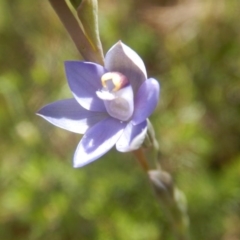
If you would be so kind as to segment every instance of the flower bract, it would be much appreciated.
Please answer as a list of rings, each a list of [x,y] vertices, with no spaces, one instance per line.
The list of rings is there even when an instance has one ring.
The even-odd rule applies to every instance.
[[[147,78],[145,66],[142,60],[137,53],[123,43],[119,41],[106,54],[104,67],[95,63],[80,61],[69,61],[65,62],[65,71],[68,82],[73,98],[56,101],[40,109],[37,114],[56,126],[80,134],[84,134],[75,152],[73,160],[74,167],[81,167],[99,158],[111,149],[115,144],[117,150],[121,152],[127,152],[136,150],[142,145],[147,131],[147,119],[154,110],[158,102],[160,89],[158,81],[152,78]]]

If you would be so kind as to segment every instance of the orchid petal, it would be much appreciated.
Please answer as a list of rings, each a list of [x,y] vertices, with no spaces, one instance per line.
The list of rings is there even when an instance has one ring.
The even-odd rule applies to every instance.
[[[65,69],[68,82],[70,88],[74,96],[81,106],[88,110],[94,111],[98,111],[102,112],[106,111],[103,101],[97,97],[96,92],[97,91],[102,88],[101,81],[102,75],[107,71],[100,65],[96,64],[87,62],[75,61],[66,61],[65,64]]]
[[[147,76],[145,66],[142,60],[138,54],[120,41],[114,45],[107,53],[105,59],[105,66],[108,71],[115,72],[119,72],[126,76],[130,82],[133,88],[134,92],[135,93],[136,93],[141,84],[146,80]]]
[[[75,152],[74,157],[74,167],[80,167],[85,165],[95,160],[103,155],[112,148],[117,141],[121,135],[126,125],[127,124],[110,117],[98,123],[88,130],[83,137],[80,142]]]
[[[145,138],[147,131],[147,122],[145,119],[145,121],[137,125],[134,125],[130,122],[125,128],[123,133],[119,139],[116,144],[116,149],[121,152],[126,152],[133,151],[139,148],[142,144]]]
[[[78,102],[73,98],[71,99],[67,99],[54,102],[45,106],[39,110],[37,114],[54,125],[72,132],[83,134],[85,133],[87,129],[108,116],[106,113],[100,112],[95,112],[89,111],[80,106]]]
[[[126,87],[125,87],[118,91],[114,93],[115,100],[104,100],[105,106],[108,113],[108,114],[117,119],[124,121],[129,120],[132,115],[134,110],[133,93],[132,87],[130,85]]]
[[[135,101],[135,110],[133,114],[132,121],[134,125],[136,125],[140,123],[150,116],[156,107],[159,99],[159,96],[160,86],[157,80],[151,78],[143,82],[143,83],[139,89],[136,96]]]

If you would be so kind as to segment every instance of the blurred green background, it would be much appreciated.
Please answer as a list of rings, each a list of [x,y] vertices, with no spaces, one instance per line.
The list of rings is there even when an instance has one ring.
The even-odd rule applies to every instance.
[[[120,154],[114,149],[99,160],[81,169],[72,169],[72,156],[81,136],[57,128],[35,115],[36,111],[47,103],[71,96],[64,74],[63,64],[65,60],[80,59],[78,52],[50,5],[48,1],[12,0],[1,0],[0,5],[0,185],[0,240],[33,240],[37,239],[52,240],[116,240],[169,240],[173,239],[167,218],[159,207],[144,173],[131,154]],[[161,82],[161,100],[155,112],[151,117],[161,149],[163,168],[171,173],[178,187],[185,192],[188,202],[191,237],[197,240],[240,240],[240,35],[240,0],[184,0],[129,0],[125,1],[109,0],[99,0],[99,18],[102,43],[105,52],[120,39],[139,53],[146,65],[149,76],[156,78]]]

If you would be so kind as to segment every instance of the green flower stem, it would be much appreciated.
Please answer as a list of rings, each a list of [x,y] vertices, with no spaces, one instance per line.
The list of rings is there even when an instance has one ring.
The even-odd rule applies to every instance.
[[[86,36],[93,49],[99,57],[100,57],[103,61],[104,57],[99,31],[98,16],[98,1],[96,0],[82,0],[81,2],[76,9],[78,18],[80,22],[80,26],[84,29],[85,36]]]
[[[170,174],[162,170],[160,164],[160,156],[159,146],[155,136],[154,130],[149,120],[148,123],[148,131],[143,146],[139,149],[133,152],[138,161],[145,172],[147,173],[152,186],[159,203],[166,216],[169,220],[175,239],[180,240],[189,240],[189,220],[187,212],[187,204],[186,199],[184,193],[179,190],[175,185],[173,180]],[[154,170],[149,170],[149,160],[153,160],[152,162],[156,165]],[[148,157],[145,156],[146,153]]]
[[[154,191],[162,209],[163,210],[171,225],[172,230],[175,236],[175,239],[180,240],[189,240],[189,220],[187,212],[187,206],[186,199],[184,195],[175,185],[170,174],[161,170],[152,170],[148,172],[150,181],[151,181]]]
[[[71,37],[82,57],[87,61],[94,62],[99,64],[104,65],[104,61],[101,55],[96,52],[88,40],[78,22],[64,0],[49,0],[53,8],[63,24],[66,29]]]
[[[145,172],[148,172],[149,168],[148,163],[145,156],[144,152],[142,148],[140,148],[134,151],[133,152],[134,155]]]

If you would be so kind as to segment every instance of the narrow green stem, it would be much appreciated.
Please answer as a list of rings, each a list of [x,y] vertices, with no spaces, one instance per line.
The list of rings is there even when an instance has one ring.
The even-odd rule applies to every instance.
[[[148,160],[152,163],[156,163],[155,170],[147,170],[148,176],[162,210],[165,212],[166,216],[169,220],[172,230],[176,240],[189,240],[189,220],[187,212],[187,204],[184,193],[179,190],[176,186],[171,175],[167,172],[163,170],[160,164],[161,156],[158,143],[155,134],[154,129],[150,121],[148,121],[148,130],[145,142],[146,152]]]
[[[148,172],[149,170],[149,168],[148,163],[143,150],[144,149],[140,148],[134,151],[133,152],[134,155],[138,161],[145,172]]]
[[[84,60],[93,62],[98,63],[102,65],[104,65],[104,63],[102,57],[97,54],[96,53],[89,42],[78,22],[64,0],[49,0],[50,3],[69,34],[76,46],[81,55],[83,56]]]

